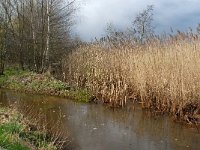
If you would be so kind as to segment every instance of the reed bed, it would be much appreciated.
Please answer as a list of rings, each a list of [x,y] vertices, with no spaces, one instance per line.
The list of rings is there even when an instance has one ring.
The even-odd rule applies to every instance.
[[[200,122],[200,43],[200,38],[196,35],[180,34],[162,39],[156,38],[143,44],[135,43],[126,43],[110,46],[111,44],[98,42],[80,46],[77,50],[68,55],[65,61],[65,79],[71,85],[81,88],[83,87],[89,89],[95,97],[105,103],[109,103],[112,107],[124,107],[128,102],[135,101],[141,103],[143,108],[147,108],[154,111],[163,113],[166,112],[171,114],[179,119],[183,119],[190,123],[193,122]]]

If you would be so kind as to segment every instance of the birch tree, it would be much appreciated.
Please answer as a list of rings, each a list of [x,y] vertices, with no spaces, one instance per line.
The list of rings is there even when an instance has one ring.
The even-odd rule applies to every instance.
[[[73,24],[73,15],[76,10],[75,1],[73,0],[69,1],[65,0],[2,0],[0,3],[2,12],[8,19],[8,26],[12,32],[13,47],[16,47],[12,50],[16,52],[15,58],[16,57],[15,61],[20,65],[22,69],[28,68],[37,72],[44,72],[48,71],[52,63],[61,62],[62,57],[67,50],[70,44],[70,29]]]

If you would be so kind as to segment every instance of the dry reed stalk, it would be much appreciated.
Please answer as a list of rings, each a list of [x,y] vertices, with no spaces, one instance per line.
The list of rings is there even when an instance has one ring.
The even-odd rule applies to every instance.
[[[78,49],[70,54],[66,59],[65,66],[65,73],[67,76],[67,81],[75,86],[80,87],[84,84],[85,87],[90,89],[96,97],[106,103],[109,103],[113,106],[124,106],[128,100],[133,99],[140,102],[144,108],[149,108],[156,111],[163,112],[168,112],[174,114],[177,118],[192,117],[199,121],[200,111],[200,42],[199,38],[186,34],[179,34],[170,38],[162,39],[155,39],[143,45],[135,44],[134,46],[127,44],[117,47],[110,47],[108,48],[100,44],[91,44],[86,46],[82,46]],[[194,121],[190,119],[191,122]]]

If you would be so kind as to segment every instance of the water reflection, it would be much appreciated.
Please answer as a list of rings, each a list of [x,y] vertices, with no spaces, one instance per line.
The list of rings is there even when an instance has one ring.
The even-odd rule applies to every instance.
[[[190,129],[173,122],[167,117],[152,117],[148,111],[143,111],[138,107],[133,111],[132,109],[128,108],[124,110],[121,109],[113,110],[97,105],[92,105],[76,103],[61,98],[37,95],[30,95],[1,90],[0,95],[2,105],[8,106],[17,102],[16,106],[25,113],[25,107],[30,108],[33,114],[39,117],[43,116],[45,120],[46,119],[50,126],[55,126],[56,121],[60,123],[55,127],[62,128],[64,133],[68,134],[68,130],[72,138],[72,142],[74,146],[73,149],[90,150],[173,150],[180,150],[187,149],[198,150],[200,146],[200,136],[195,129]]]

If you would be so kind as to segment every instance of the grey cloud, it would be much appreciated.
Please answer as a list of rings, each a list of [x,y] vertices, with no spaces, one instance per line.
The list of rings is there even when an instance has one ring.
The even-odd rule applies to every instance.
[[[112,22],[116,27],[123,28],[130,26],[132,20],[138,12],[146,8],[147,5],[154,4],[154,21],[158,32],[167,31],[172,27],[176,29],[186,30],[189,27],[195,27],[200,20],[200,0],[86,0],[82,0],[83,4],[80,9],[78,13],[78,18],[79,20],[73,31],[78,33],[83,40],[89,40],[95,37],[99,37],[103,35],[105,27],[108,22]]]

